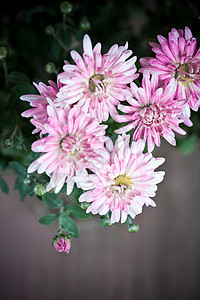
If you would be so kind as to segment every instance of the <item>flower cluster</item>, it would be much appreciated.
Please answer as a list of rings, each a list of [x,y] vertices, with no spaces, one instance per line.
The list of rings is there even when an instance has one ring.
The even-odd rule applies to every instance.
[[[160,35],[158,37],[159,44],[154,43],[150,43],[152,50],[156,55],[156,58],[147,57],[140,60],[142,67],[139,71],[143,72],[147,70],[152,74],[155,72],[158,74],[159,78],[163,85],[167,85],[174,77],[175,81],[175,91],[174,100],[179,99],[184,99],[187,101],[185,107],[182,112],[181,117],[186,125],[191,126],[192,124],[190,117],[190,108],[197,111],[200,104],[200,49],[197,49],[197,43],[196,38],[194,38],[189,28],[185,26],[185,30],[177,30],[173,28],[169,34],[168,39]]]
[[[150,198],[155,196],[157,185],[163,180],[164,172],[154,170],[164,162],[164,158],[153,158],[152,152],[155,146],[160,146],[161,137],[165,138],[171,145],[176,145],[175,133],[186,134],[179,126],[182,122],[191,127],[190,114],[190,109],[197,110],[200,105],[200,50],[197,50],[197,43],[190,30],[186,26],[185,31],[172,29],[168,39],[158,35],[159,44],[151,43],[152,49],[156,54],[156,58],[144,58],[140,60],[142,67],[140,71],[143,77],[141,87],[134,82],[139,76],[135,65],[136,56],[131,57],[132,51],[128,49],[128,43],[123,46],[113,45],[106,54],[101,55],[101,43],[96,44],[94,48],[88,35],[83,38],[83,56],[72,50],[71,55],[74,65],[66,61],[62,73],[58,74],[57,83],[49,81],[49,87],[43,83],[35,84],[40,95],[21,95],[21,100],[29,101],[33,108],[21,114],[25,117],[32,117],[31,122],[35,127],[34,133],[40,133],[40,138],[32,144],[32,151],[41,153],[39,157],[29,165],[28,172],[46,173],[50,178],[45,190],[59,192],[65,183],[67,187],[67,195],[71,193],[75,184],[84,191],[79,198],[79,202],[89,202],[86,213],[105,215],[109,213],[111,224],[118,222],[124,223],[129,216],[133,218],[142,211],[143,204],[155,206],[155,202]],[[106,134],[107,126],[103,123],[109,118],[119,123],[129,122],[114,132],[119,134],[115,144]],[[59,251],[67,251],[63,239],[56,244]],[[133,141],[130,135],[125,133],[133,129]],[[144,154],[145,142],[148,146],[148,152]]]

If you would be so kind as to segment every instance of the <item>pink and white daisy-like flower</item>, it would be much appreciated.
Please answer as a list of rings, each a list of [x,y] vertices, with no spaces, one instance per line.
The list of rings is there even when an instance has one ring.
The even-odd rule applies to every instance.
[[[71,246],[71,241],[70,237],[65,235],[65,234],[61,233],[63,234],[58,235],[60,236],[56,235],[53,239],[53,245],[55,248],[57,252],[64,252],[68,254],[70,252]]]
[[[157,37],[160,44],[154,43],[150,43],[152,50],[156,54],[156,58],[149,57],[143,58],[140,61],[142,67],[140,71],[148,70],[152,73],[156,71],[159,76],[159,79],[168,84],[172,78],[175,78],[176,86],[176,92],[175,99],[187,99],[188,103],[185,107],[182,116],[186,125],[191,126],[192,124],[190,117],[190,108],[197,111],[200,104],[200,49],[197,50],[197,43],[189,28],[185,26],[185,31],[181,29],[177,30],[173,28],[169,34],[168,39],[160,35]]]
[[[143,154],[145,143],[141,140],[134,142],[129,147],[130,135],[122,135],[124,136],[119,136],[114,146],[110,139],[107,140],[106,146],[110,155],[109,159],[96,174],[91,174],[87,176],[78,176],[74,179],[83,190],[89,190],[81,195],[79,199],[80,202],[85,201],[91,203],[85,212],[90,213],[104,215],[111,211],[111,223],[119,222],[124,223],[129,215],[133,218],[142,212],[142,207],[144,204],[154,206],[156,206],[155,202],[149,197],[154,197],[157,189],[157,184],[163,180],[164,175],[164,171],[154,172],[155,169],[162,164],[166,160],[163,158],[154,158],[151,153]]]
[[[57,94],[62,85],[59,80],[57,84],[56,83],[50,80],[49,82],[49,86],[48,86],[41,82],[39,84],[33,83],[35,87],[36,87],[40,94],[40,95],[29,94],[21,96],[20,99],[24,101],[29,101],[31,106],[35,107],[22,113],[23,118],[24,117],[33,117],[30,122],[37,128],[32,133],[36,133],[40,131],[44,134],[45,133],[44,123],[45,125],[48,121],[47,106],[49,105],[49,101],[53,101],[57,98]]]
[[[138,74],[135,74],[136,70],[135,62],[136,60],[136,56],[129,59],[133,51],[128,50],[128,43],[123,46],[113,45],[107,53],[103,55],[101,53],[101,45],[99,42],[93,49],[91,41],[88,35],[85,35],[83,41],[83,59],[75,50],[71,51],[71,55],[76,65],[69,64],[67,61],[64,67],[64,72],[58,75],[59,80],[65,85],[62,87],[57,95],[58,98],[55,102],[64,107],[67,104],[72,104],[76,103],[81,109],[87,113],[89,112],[91,116],[97,117],[100,122],[105,121],[109,118],[109,114],[116,114],[116,110],[115,105],[117,105],[124,100],[124,91],[127,87],[128,84],[138,77]]]
[[[48,134],[49,135],[34,142],[31,149],[35,152],[45,153],[31,164],[28,169],[28,174],[36,171],[40,174],[44,172],[51,178],[45,190],[49,191],[55,187],[55,193],[59,192],[66,181],[67,183],[67,194],[70,194],[73,188],[74,184],[72,177],[87,168],[94,171],[101,160],[107,153],[104,147],[106,125],[99,125],[97,119],[93,119],[88,114],[82,113],[78,107],[66,110],[49,105],[47,108],[47,112],[49,116],[48,120],[48,124],[45,125],[45,129]]]
[[[131,129],[136,128],[133,134],[133,139],[136,141],[140,139],[147,140],[148,148],[149,152],[153,151],[155,144],[160,147],[160,136],[163,136],[170,144],[175,145],[176,143],[174,131],[181,134],[185,134],[185,131],[178,126],[183,121],[178,118],[185,106],[185,101],[181,100],[173,101],[176,90],[175,79],[172,79],[165,89],[159,87],[159,82],[157,73],[154,72],[150,79],[150,73],[146,71],[144,74],[142,81],[142,87],[138,88],[135,83],[131,83],[130,92],[126,99],[130,106],[120,105],[118,107],[123,113],[128,113],[128,115],[119,115],[115,116],[115,120],[119,122],[130,122],[129,124],[115,131],[117,133],[125,133]]]

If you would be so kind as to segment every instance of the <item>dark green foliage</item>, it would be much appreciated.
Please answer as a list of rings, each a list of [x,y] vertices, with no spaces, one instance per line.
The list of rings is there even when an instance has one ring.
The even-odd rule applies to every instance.
[[[5,193],[8,193],[9,189],[7,184],[5,180],[3,179],[1,175],[0,176],[0,186],[1,190]]]
[[[44,225],[49,225],[55,222],[56,221],[58,216],[57,215],[53,213],[48,213],[50,214],[47,214],[38,220],[38,222]]]
[[[63,207],[63,202],[59,195],[52,192],[49,192],[43,195],[42,196],[42,200],[47,207],[55,209],[60,208],[62,205]]]
[[[64,216],[68,216],[71,215],[73,217],[77,219],[81,219],[82,220],[87,219],[91,217],[91,214],[86,213],[85,211],[78,206],[76,205],[69,205],[65,206],[65,208],[66,210],[60,215]]]
[[[65,232],[70,235],[76,238],[79,236],[79,231],[77,226],[73,219],[66,215],[63,215],[61,218],[61,224]]]
[[[79,188],[75,185],[73,190],[71,194],[68,196],[70,200],[70,202],[74,203],[78,203],[78,199],[82,193],[83,192],[82,189]]]
[[[22,178],[23,178],[27,175],[27,171],[25,167],[19,163],[17,162],[12,161],[12,162],[9,163],[9,165],[14,171],[14,172]]]
[[[187,155],[191,153],[195,148],[199,142],[198,137],[194,134],[191,135],[186,138],[178,139],[177,141],[177,145],[179,148],[182,155]]]
[[[25,74],[21,72],[15,71],[11,71],[13,72],[9,73],[8,78],[10,84],[15,85],[20,85],[26,83],[30,83],[30,78]],[[32,85],[31,88],[32,90]]]
[[[22,177],[18,177],[15,182],[14,189],[19,191],[20,197],[20,201],[22,202],[25,198],[28,195],[32,195],[33,193],[33,185],[31,185],[29,186],[24,184],[24,181]]]
[[[35,160],[38,158],[39,158],[40,154],[41,153],[31,151],[25,159],[25,165],[28,166]]]

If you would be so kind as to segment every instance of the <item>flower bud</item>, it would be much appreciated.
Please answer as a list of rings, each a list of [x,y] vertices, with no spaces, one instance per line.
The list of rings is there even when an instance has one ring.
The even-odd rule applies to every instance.
[[[13,138],[9,137],[5,139],[4,143],[5,147],[10,148],[12,148],[14,146],[14,142]]]
[[[52,243],[57,252],[64,252],[69,253],[70,251],[71,245],[71,241],[70,236],[64,235],[66,234],[61,233],[61,234],[54,236]]]
[[[23,149],[23,145],[19,143],[19,144],[16,145],[16,149],[18,150],[22,150]]]
[[[82,20],[84,21],[81,21],[80,26],[80,28],[84,31],[89,31],[91,27],[90,22],[86,20]]]
[[[50,35],[51,36],[55,34],[55,33],[54,29],[52,25],[50,25],[46,27],[45,30],[46,34]]]
[[[0,47],[0,60],[4,60],[7,56],[7,49],[4,47]]]
[[[85,210],[89,207],[90,203],[86,202],[81,202],[80,205],[81,209]]]
[[[64,14],[70,14],[72,12],[73,6],[70,2],[66,1],[64,2],[62,2],[60,6],[60,11]]]
[[[113,223],[111,222],[109,213],[107,213],[107,214],[100,217],[101,221],[101,225],[104,227],[107,227],[113,225]]]
[[[33,179],[28,175],[27,176],[23,181],[24,184],[27,185],[31,185],[33,183]]]
[[[56,69],[55,64],[52,62],[48,62],[50,63],[47,63],[45,67],[45,71],[49,74],[51,74],[55,73]]]
[[[139,225],[137,224],[129,224],[128,227],[128,232],[133,233],[135,233],[139,231]]]
[[[107,227],[112,225],[111,221],[109,220],[111,219],[108,219],[104,218],[106,219],[101,219],[101,223],[103,227]]]
[[[35,187],[34,185],[33,191],[37,196],[41,196],[45,194],[46,192],[46,185],[42,183],[38,183],[40,182],[36,183]]]

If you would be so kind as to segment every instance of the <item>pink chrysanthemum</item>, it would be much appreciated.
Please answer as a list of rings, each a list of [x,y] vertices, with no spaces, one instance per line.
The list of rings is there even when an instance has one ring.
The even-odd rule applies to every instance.
[[[150,79],[150,73],[146,71],[144,74],[142,81],[142,87],[138,88],[135,83],[131,83],[130,95],[125,98],[131,106],[118,105],[118,109],[129,115],[119,115],[115,116],[115,120],[119,122],[130,122],[129,124],[115,131],[117,133],[125,133],[131,129],[136,128],[133,135],[133,139],[136,141],[140,139],[147,140],[149,152],[153,151],[155,144],[160,147],[160,136],[163,136],[170,144],[175,145],[176,143],[174,131],[181,134],[185,134],[185,131],[178,126],[183,121],[178,118],[185,106],[185,101],[181,100],[173,100],[176,90],[175,79],[171,79],[170,83],[164,89],[158,86],[159,82],[157,73],[154,72]]]
[[[89,190],[81,195],[79,199],[80,202],[85,201],[91,203],[86,212],[96,214],[104,215],[110,211],[111,211],[111,223],[119,222],[124,223],[129,215],[133,218],[142,212],[142,207],[145,203],[147,205],[155,206],[155,202],[149,197],[154,197],[157,189],[156,185],[163,180],[164,175],[164,171],[154,172],[154,170],[164,162],[165,158],[154,158],[151,153],[142,154],[145,144],[142,140],[136,142],[132,142],[131,147],[129,147],[130,135],[125,135],[119,136],[114,146],[109,138],[106,145],[107,149],[110,154],[109,160],[101,168],[98,173],[87,176],[78,176],[74,179],[83,190]]]
[[[167,39],[160,35],[158,35],[158,40],[160,44],[154,43],[149,43],[152,47],[152,51],[156,52],[156,58],[147,57],[140,60],[141,65],[144,66],[139,70],[143,72],[148,69],[151,73],[155,72],[159,75],[159,79],[168,84],[173,77],[176,81],[176,92],[175,99],[187,99],[188,103],[185,107],[182,116],[186,125],[191,126],[192,124],[190,117],[190,108],[196,111],[200,105],[200,49],[197,50],[197,43],[190,30],[188,27],[185,27],[185,31],[181,30],[172,29]]]
[[[104,147],[105,133],[106,125],[99,125],[97,119],[93,119],[88,114],[82,113],[78,107],[66,110],[48,105],[47,110],[49,116],[48,120],[48,124],[45,125],[45,129],[48,134],[49,135],[34,142],[31,149],[35,152],[45,153],[31,164],[28,169],[28,174],[37,170],[39,174],[45,172],[51,178],[46,190],[49,191],[55,187],[55,193],[59,192],[66,181],[67,183],[67,194],[70,194],[73,188],[74,184],[72,177],[81,171],[87,168],[93,171],[98,164],[98,160],[101,156],[105,156],[107,152]]]
[[[62,238],[59,238],[55,246],[56,251],[60,252],[64,252],[68,253],[70,252],[71,244],[67,242],[68,241]]]
[[[71,246],[71,241],[70,237],[63,234],[61,234],[58,236],[56,235],[53,239],[53,245],[55,248],[57,252],[64,252],[68,254],[70,252]]]
[[[35,133],[41,131],[44,135],[45,131],[44,124],[48,123],[47,122],[48,117],[47,112],[47,106],[49,105],[49,101],[53,101],[57,98],[57,94],[62,85],[58,80],[57,84],[54,82],[50,80],[49,82],[49,86],[48,86],[41,82],[39,84],[33,83],[37,89],[39,91],[40,95],[29,94],[21,96],[20,99],[24,101],[29,101],[31,106],[35,107],[22,113],[23,118],[24,117],[33,117],[30,122],[37,128],[32,132]]]
[[[73,104],[75,103],[85,111],[90,113],[90,115],[98,118],[99,122],[106,121],[110,115],[116,113],[115,105],[118,105],[120,101],[124,101],[124,91],[127,87],[128,84],[138,77],[138,74],[135,74],[136,70],[135,64],[136,58],[135,56],[130,59],[127,59],[131,56],[132,51],[128,49],[128,43],[124,46],[113,45],[110,49],[107,54],[101,55],[101,45],[99,42],[93,49],[91,41],[88,35],[85,35],[83,41],[83,59],[75,50],[71,51],[71,55],[76,64],[76,65],[69,64],[68,61],[64,66],[64,73],[59,74],[58,78],[64,85],[60,90],[57,96],[59,98],[55,101],[61,106],[68,104]]]

